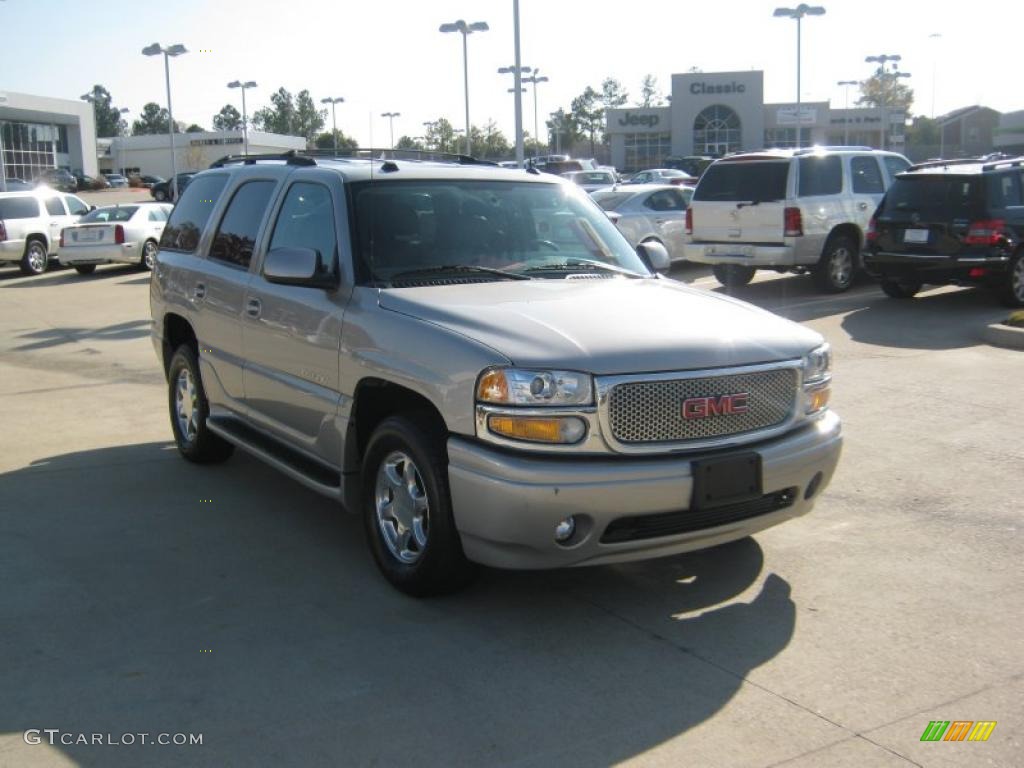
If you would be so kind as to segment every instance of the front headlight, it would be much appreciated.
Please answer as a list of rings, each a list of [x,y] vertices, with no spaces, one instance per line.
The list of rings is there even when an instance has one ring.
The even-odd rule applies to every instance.
[[[823,412],[828,406],[830,395],[832,356],[830,346],[826,343],[804,356],[803,361],[803,382],[805,409],[807,416]]]
[[[489,368],[480,375],[477,387],[477,400],[482,403],[501,405],[530,406],[556,406],[589,405],[593,404],[593,389],[591,376],[582,372],[531,370],[504,368]]]

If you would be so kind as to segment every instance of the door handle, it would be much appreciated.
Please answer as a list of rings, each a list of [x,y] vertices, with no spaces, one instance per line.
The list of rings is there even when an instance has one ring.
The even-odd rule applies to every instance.
[[[261,302],[257,299],[251,298],[246,301],[246,312],[250,317],[257,318],[260,316],[261,310]]]
[[[655,223],[659,225],[665,224],[667,220],[663,219],[655,219]]]
[[[206,292],[206,287],[204,283],[196,283],[194,290],[194,298],[197,300],[201,300],[205,298]]]
[[[860,202],[857,207],[861,210],[865,210],[868,208],[868,204],[865,202]]]

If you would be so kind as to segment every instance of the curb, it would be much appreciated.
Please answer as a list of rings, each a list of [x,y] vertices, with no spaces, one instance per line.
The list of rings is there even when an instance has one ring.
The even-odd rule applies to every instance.
[[[994,323],[988,325],[983,328],[981,336],[984,341],[992,345],[1011,349],[1024,350],[1024,328],[1013,327],[1005,325],[1001,323]]]

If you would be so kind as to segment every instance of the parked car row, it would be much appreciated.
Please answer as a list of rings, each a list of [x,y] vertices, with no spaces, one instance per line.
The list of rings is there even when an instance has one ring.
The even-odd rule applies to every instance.
[[[86,203],[75,195],[44,188],[24,192],[12,191],[0,193],[0,263],[16,263],[26,275],[39,275],[47,271],[51,259],[58,258],[61,264],[72,266],[82,274],[91,273],[101,263],[133,263],[145,268],[151,268],[156,254],[156,247],[171,209],[170,204],[144,203],[98,207]]]

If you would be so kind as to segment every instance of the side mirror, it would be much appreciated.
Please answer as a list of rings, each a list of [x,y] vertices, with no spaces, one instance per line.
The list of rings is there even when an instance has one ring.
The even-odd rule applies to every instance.
[[[615,211],[605,211],[606,215],[613,224],[617,224],[620,219],[621,219],[622,215]]]
[[[88,208],[88,212],[91,212],[96,210],[98,206],[94,205],[89,205]]]
[[[654,272],[661,274],[665,274],[669,272],[671,266],[671,262],[667,250],[663,244],[655,241],[647,241],[638,245],[636,249],[638,255],[647,267]]]
[[[263,265],[263,276],[272,283],[322,288],[334,288],[337,284],[336,278],[324,270],[320,254],[315,249],[283,247],[270,250]]]

